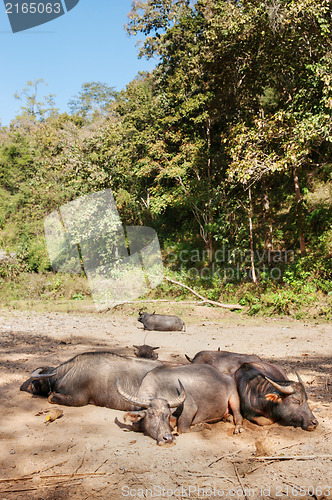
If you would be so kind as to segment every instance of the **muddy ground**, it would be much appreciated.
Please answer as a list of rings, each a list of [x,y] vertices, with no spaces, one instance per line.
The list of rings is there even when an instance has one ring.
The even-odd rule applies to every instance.
[[[292,379],[296,379],[295,370],[299,371],[306,384],[310,406],[320,424],[314,432],[276,425],[259,427],[245,420],[244,425],[246,432],[234,436],[232,423],[218,422],[199,432],[192,432],[178,436],[174,447],[158,447],[153,439],[122,427],[124,412],[89,405],[79,408],[62,406],[63,416],[51,423],[46,424],[47,411],[54,407],[44,399],[18,390],[33,369],[45,364],[55,366],[76,354],[89,350],[117,348],[122,352],[133,353],[132,344],[143,344],[145,334],[137,320],[137,309],[128,305],[106,313],[44,313],[0,310],[0,499],[50,499],[189,498],[239,498],[243,499],[314,498],[332,498],[331,465],[331,444],[332,430],[331,407],[331,364],[332,326],[325,324],[306,323],[279,318],[255,319],[224,310],[187,304],[177,307],[176,311],[187,323],[187,332],[150,332],[146,338],[146,343],[159,347],[159,359],[185,363],[184,352],[192,356],[201,349],[220,349],[257,354],[265,359],[282,365]],[[152,307],[163,313],[175,313],[172,304]]]

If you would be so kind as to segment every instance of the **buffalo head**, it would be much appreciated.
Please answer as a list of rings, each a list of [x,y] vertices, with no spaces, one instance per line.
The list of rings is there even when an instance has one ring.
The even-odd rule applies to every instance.
[[[49,367],[41,367],[34,370],[29,379],[24,382],[20,387],[20,391],[25,391],[34,395],[48,396],[51,391],[51,383],[50,379],[55,368]]]
[[[312,431],[317,427],[318,423],[311,411],[307,402],[307,395],[302,381],[297,371],[298,382],[293,381],[279,382],[274,381],[265,376],[265,379],[278,391],[268,392],[264,397],[265,399],[275,404],[273,411],[275,416],[280,423],[284,425],[288,425],[301,428],[308,431]]]
[[[158,445],[172,444],[175,440],[174,436],[172,433],[172,424],[175,425],[176,421],[172,415],[171,409],[179,407],[184,402],[186,394],[183,386],[179,380],[180,390],[178,396],[172,400],[168,400],[161,398],[146,398],[133,396],[121,388],[118,379],[116,385],[117,390],[121,397],[132,404],[141,408],[140,410],[128,412],[126,417],[130,419],[133,424],[133,430],[142,431],[157,441]]]
[[[135,349],[135,355],[139,358],[143,358],[150,359],[154,360],[158,358],[158,354],[154,351],[160,348],[158,347],[153,347],[145,344],[143,345],[132,345]]]

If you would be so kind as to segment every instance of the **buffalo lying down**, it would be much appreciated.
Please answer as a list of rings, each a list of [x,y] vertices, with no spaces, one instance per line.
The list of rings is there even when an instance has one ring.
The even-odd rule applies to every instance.
[[[138,405],[133,405],[120,396],[116,388],[117,379],[121,381],[133,391],[137,392],[144,375],[149,371],[159,366],[160,362],[147,359],[128,358],[109,352],[90,352],[76,356],[55,368],[45,367],[39,368],[32,373],[30,378],[22,384],[20,390],[29,392],[36,395],[47,396],[50,403],[61,404],[69,406],[83,406],[89,404],[127,411],[136,409]],[[141,429],[148,435],[156,439],[158,444],[172,443],[175,439],[172,433],[172,428],[169,420],[163,418],[164,412],[176,407],[183,403],[186,394],[182,391],[169,400],[150,400],[145,414],[146,418],[141,419]]]
[[[302,429],[310,431],[315,429],[318,424],[309,407],[307,401],[307,395],[303,383],[298,374],[298,382],[290,381],[285,374],[283,370],[276,366],[265,362],[255,362],[251,363],[245,363],[235,372],[234,376],[237,386],[241,403],[241,414],[247,419],[260,425],[270,424],[276,422],[287,426],[302,427]]]
[[[76,356],[54,368],[46,367],[37,368],[26,382],[21,385],[20,390],[29,392],[36,395],[47,396],[50,403],[72,406],[83,406],[89,404],[123,410],[132,409],[119,395],[116,389],[116,379],[124,377],[136,391],[146,373],[161,364],[161,362],[147,359],[128,358],[111,352],[88,352]]]
[[[132,345],[135,349],[134,354],[139,358],[143,358],[150,359],[154,360],[158,358],[158,353],[154,352],[160,347],[153,347],[149,345],[145,344],[141,345]]]
[[[159,398],[169,400],[175,397],[174,393],[177,387],[184,388],[186,398],[173,414],[177,420],[177,429],[180,434],[189,431],[191,425],[207,422],[216,422],[232,413],[234,418],[235,427],[234,434],[242,430],[242,417],[240,413],[240,404],[235,382],[230,376],[222,374],[211,366],[186,365],[174,367],[161,366],[146,374],[137,393],[127,391],[119,382],[118,390],[125,400],[139,407],[148,407],[150,401]],[[141,411],[129,413],[135,422],[139,421],[141,417]],[[169,419],[169,413],[165,413],[163,417]]]
[[[179,318],[177,316],[163,315],[152,313],[154,314],[149,314],[146,312],[141,312],[140,310],[138,321],[143,324],[144,330],[153,331],[180,331],[185,330],[185,323]]]
[[[213,366],[221,372],[229,375],[233,375],[233,374],[243,363],[248,362],[263,361],[256,355],[250,355],[218,350],[219,351],[201,351],[196,354],[192,360],[186,355],[187,360],[193,364],[207,364]]]
[[[156,440],[158,444],[172,443],[174,439],[171,423],[172,409],[176,408],[174,415],[177,422],[179,432],[187,432],[191,425],[202,422],[218,421],[232,410],[236,427],[235,432],[241,430],[242,417],[239,410],[240,406],[235,384],[232,378],[221,374],[210,366],[191,366],[167,367],[157,361],[124,357],[110,352],[91,352],[76,356],[55,368],[41,367],[34,371],[29,379],[21,385],[21,389],[36,395],[48,396],[49,403],[63,404],[69,406],[80,406],[91,404],[127,411],[140,410],[132,412],[132,416],[141,430]],[[147,376],[151,370],[151,376]]]

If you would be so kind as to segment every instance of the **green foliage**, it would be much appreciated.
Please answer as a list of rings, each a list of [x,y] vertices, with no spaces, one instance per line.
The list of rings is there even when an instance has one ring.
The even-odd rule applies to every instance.
[[[72,114],[57,114],[50,100],[40,96],[41,80],[29,82],[20,95],[23,113],[7,128],[0,128],[0,248],[16,256],[0,265],[1,279],[18,281],[22,272],[43,273],[50,270],[43,234],[43,218],[63,204],[85,194],[111,187],[122,219],[126,225],[149,225],[157,231],[168,270],[210,299],[243,303],[251,315],[264,313],[293,314],[307,307],[312,312],[320,301],[328,300],[331,289],[331,216],[332,72],[330,20],[331,6],[327,0],[229,2],[225,0],[148,0],[150,2],[134,1],[127,28],[129,32],[145,36],[140,55],[158,58],[157,68],[149,74],[140,74],[119,93],[106,83],[86,82],[71,103]],[[193,251],[226,252],[218,274],[212,272],[212,262],[206,257],[195,263],[181,261],[179,254]],[[153,292],[155,297],[174,296],[181,299],[189,293],[165,283]],[[251,248],[254,253],[256,269],[260,274],[256,287],[249,281],[247,256]],[[87,295],[76,289],[68,298],[78,300]],[[280,261],[273,260],[277,252],[284,256]],[[171,260],[168,250],[177,257]]]
[[[114,91],[114,87],[111,87],[105,83],[97,82],[87,82],[82,85],[79,94],[69,101],[69,107],[72,113],[82,117],[84,121],[88,122],[93,120],[102,116],[107,116],[111,111],[117,92]]]
[[[41,78],[33,81],[28,81],[26,85],[20,93],[15,92],[14,97],[18,100],[22,101],[23,103],[21,107],[22,115],[32,121],[38,120],[39,121],[44,121],[47,117],[57,113],[54,102],[54,94],[45,95],[41,98],[39,98],[41,85],[47,85],[47,83]]]
[[[1,304],[15,300],[35,301],[76,300],[81,301],[92,296],[86,278],[82,276],[76,275],[45,273],[33,273],[21,272],[13,279],[2,279],[2,295],[0,299]]]

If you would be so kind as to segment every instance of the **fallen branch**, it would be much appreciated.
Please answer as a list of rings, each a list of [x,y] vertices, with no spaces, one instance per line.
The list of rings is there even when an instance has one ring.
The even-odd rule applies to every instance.
[[[278,452],[280,452],[282,450],[288,449],[295,446],[300,446],[306,443],[304,442],[297,442],[299,443],[294,443],[290,445],[285,446],[279,449]]]
[[[36,478],[37,477],[41,479],[59,478],[68,477],[78,478],[92,476],[105,476],[107,472],[89,472],[85,473],[72,473],[62,474],[62,473],[50,475],[37,476],[17,477],[12,478],[0,479],[0,482],[12,482],[23,481],[32,480]]]
[[[244,459],[239,459],[233,460],[234,463],[241,462],[256,460],[261,461],[270,460],[274,461],[275,460],[279,461],[288,460],[301,460],[322,459],[332,459],[332,455],[310,455],[306,456],[302,455],[295,455],[291,456],[272,456],[252,457]]]
[[[180,282],[171,279],[167,277],[165,277],[166,280],[172,283],[180,286],[188,290],[196,296],[200,298],[201,299],[203,304],[206,303],[233,310],[238,309],[236,310],[243,309],[242,305],[236,304],[223,304],[219,302],[211,300],[208,299],[199,294],[192,289],[186,285]]]
[[[102,465],[101,463],[97,468],[98,469],[95,469],[94,473],[96,473],[104,464],[108,462],[108,459],[106,459],[103,463],[102,461]]]
[[[81,468],[84,462],[85,458],[85,452],[80,463],[78,467],[75,469],[74,474],[76,474],[80,468]]]
[[[240,453],[246,449],[250,447],[250,445],[248,445],[235,452],[232,452],[225,455],[223,455],[215,460],[208,464],[208,467],[210,467],[221,460],[225,458],[229,458],[230,457],[234,458],[234,456]]]
[[[40,488],[30,488],[28,489],[9,490],[0,490],[1,495],[3,493],[15,493],[31,491],[35,491],[39,489]]]
[[[257,466],[251,469],[247,472],[242,475],[243,478],[248,475],[261,468],[269,465],[275,462],[272,460],[271,460],[264,463],[264,462]]]
[[[244,494],[244,496],[245,500],[248,500],[248,498],[245,493],[245,489],[244,488],[238,472],[236,467],[235,463],[233,463],[234,469],[239,483],[241,487],[242,491]]]
[[[12,490],[0,490],[0,493],[15,493],[31,491],[35,491],[40,490],[40,487],[36,487],[32,488],[28,488]],[[45,484],[41,487],[45,488],[54,487],[55,485],[57,486],[61,484],[64,486],[72,486],[79,485],[82,483],[80,482],[75,481],[70,483],[65,484],[64,482],[56,483]]]
[[[36,474],[40,474],[42,472],[46,472],[46,471],[55,467],[60,466],[68,462],[68,459],[66,460],[56,464],[52,465],[40,470],[34,471],[26,475],[27,476],[31,476]]]

